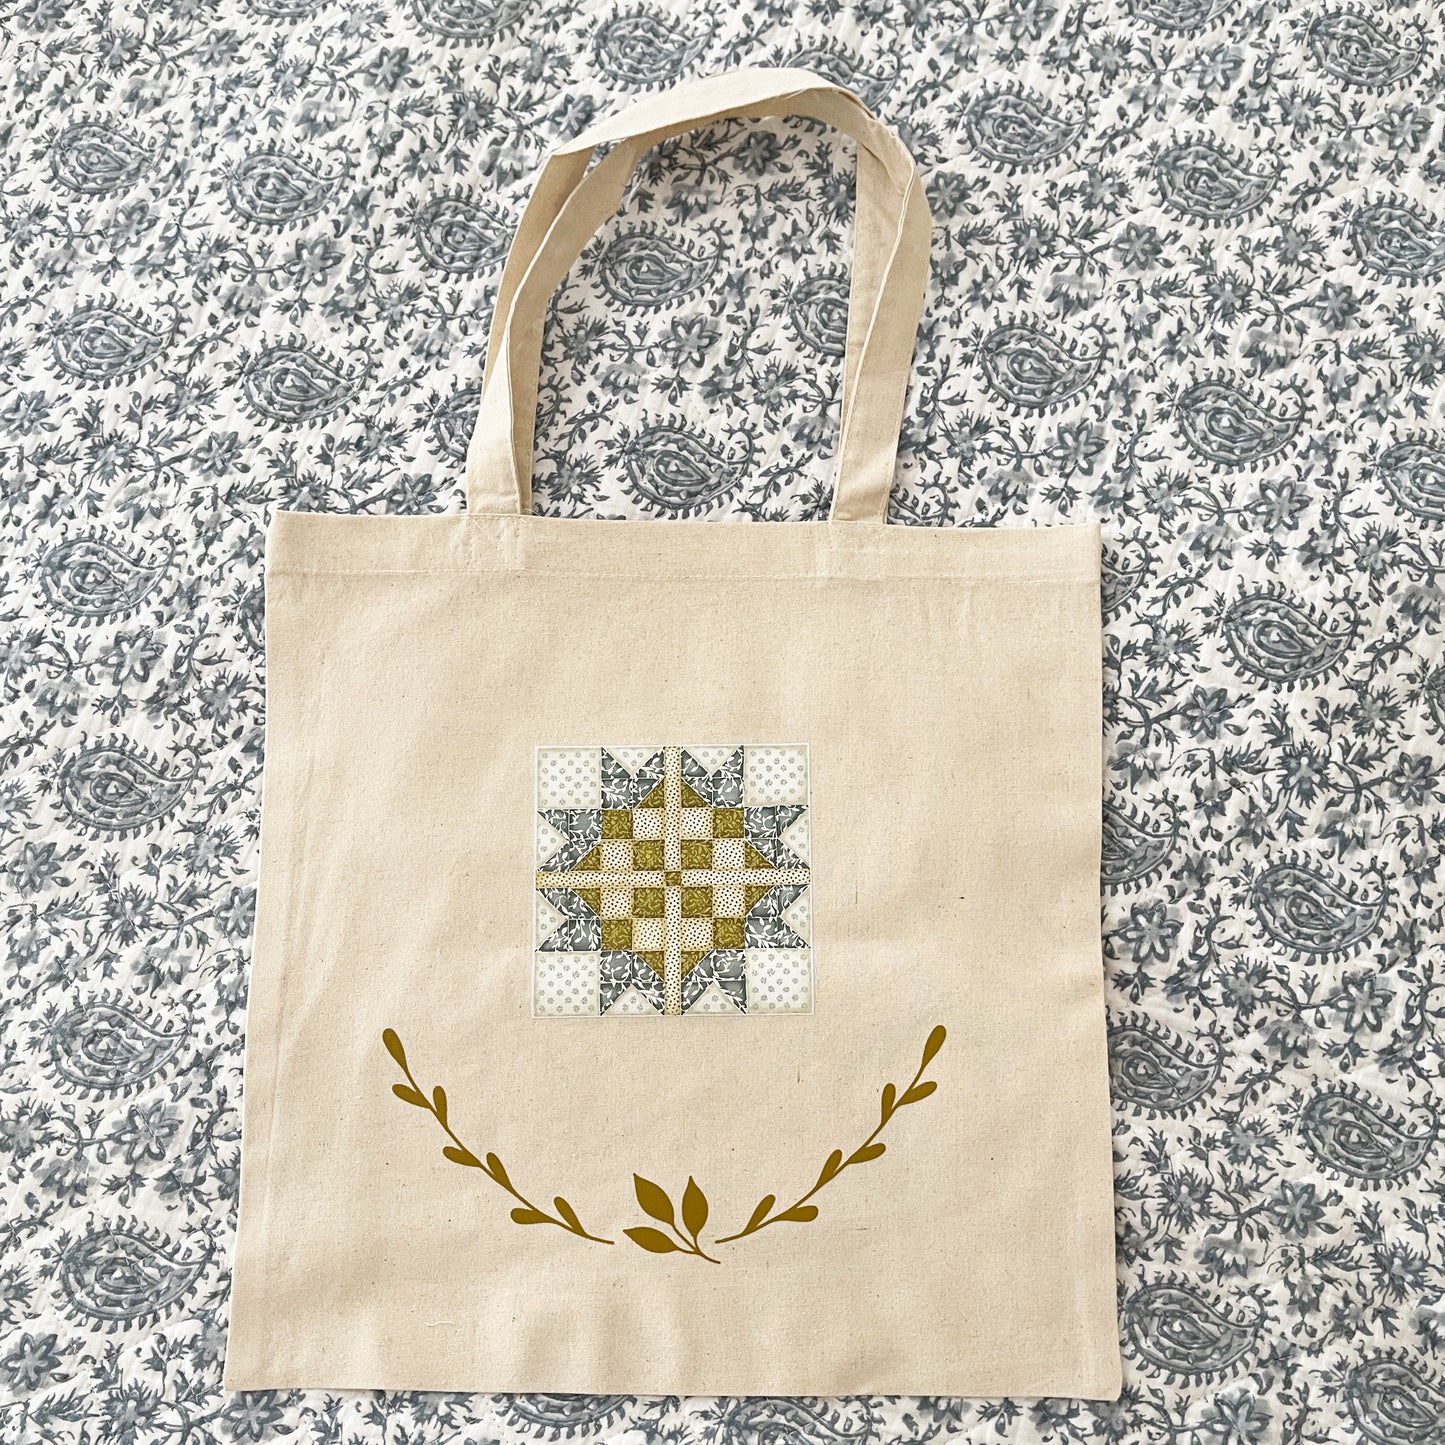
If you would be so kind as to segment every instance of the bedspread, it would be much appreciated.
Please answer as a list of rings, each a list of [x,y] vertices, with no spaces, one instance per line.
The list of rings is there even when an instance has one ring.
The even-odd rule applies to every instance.
[[[1445,210],[1439,9],[1302,0],[886,0],[716,4],[134,0],[129,4],[0,4],[0,707],[0,886],[5,898],[0,1096],[0,1440],[123,1445],[246,1441],[1047,1442],[1434,1442],[1445,1439],[1441,941],[1445,563]],[[927,174],[935,257],[891,512],[905,526],[1028,526],[1099,517],[1106,546],[1107,781],[1101,902],[1109,996],[1125,1392],[1117,1402],[856,1399],[825,1401],[221,1393],[264,734],[263,534],[273,507],[391,514],[457,511],[493,291],[529,178],[546,147],[637,92],[741,62],[803,65],[850,86],[903,133]],[[659,148],[557,295],[547,330],[536,466],[537,509],[554,515],[815,519],[826,509],[847,298],[853,150],[819,124],[722,124]]]

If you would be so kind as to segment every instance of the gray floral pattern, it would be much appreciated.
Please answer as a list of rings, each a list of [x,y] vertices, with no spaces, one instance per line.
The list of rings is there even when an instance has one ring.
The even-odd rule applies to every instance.
[[[1441,941],[1445,671],[1445,159],[1441,15],[1429,5],[1282,0],[1010,0],[666,6],[660,0],[150,3],[109,7],[13,0],[0,27],[0,680],[0,878],[6,905],[0,1087],[0,1439],[56,1445],[268,1441],[1066,1442],[1427,1444],[1445,1439],[1445,1230]],[[542,150],[634,92],[744,61],[802,63],[850,85],[903,131],[925,169],[936,223],[933,271],[892,509],[900,525],[1032,525],[1097,517],[1105,524],[1108,759],[1103,891],[1116,1126],[1123,1395],[1118,1401],[716,1400],[221,1392],[263,736],[262,546],[273,508],[397,514],[456,510],[498,266]],[[546,327],[536,502],[549,515],[818,518],[827,502],[847,296],[851,145],[810,122],[726,124],[661,147],[557,296]]]

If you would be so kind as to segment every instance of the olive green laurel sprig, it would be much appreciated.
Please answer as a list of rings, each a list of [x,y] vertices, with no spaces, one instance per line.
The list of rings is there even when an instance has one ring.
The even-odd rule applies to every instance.
[[[719,1237],[714,1244],[723,1244],[743,1239],[779,1222],[809,1223],[818,1217],[818,1207],[809,1201],[848,1168],[875,1160],[884,1154],[885,1146],[878,1138],[897,1110],[929,1097],[937,1087],[935,1081],[923,1080],[923,1073],[942,1047],[946,1037],[946,1028],[940,1023],[931,1032],[925,1044],[920,1065],[909,1085],[900,1095],[891,1081],[883,1087],[879,1123],[862,1143],[845,1159],[842,1150],[834,1149],[824,1164],[816,1182],[809,1190],[784,1210],[774,1212],[777,1201],[774,1195],[766,1195],[756,1206],[746,1226],[735,1234]]]
[[[940,1023],[929,1033],[917,1071],[901,1094],[891,1081],[882,1090],[879,1123],[846,1159],[841,1149],[832,1150],[813,1186],[789,1206],[778,1211],[776,1196],[769,1194],[758,1203],[743,1230],[715,1239],[711,1247],[742,1240],[778,1222],[808,1223],[817,1219],[820,1210],[810,1200],[848,1168],[876,1160],[886,1152],[879,1137],[898,1109],[923,1101],[937,1090],[937,1083],[922,1076],[945,1042],[947,1029]],[[551,1224],[585,1240],[610,1245],[616,1241],[592,1234],[584,1228],[572,1206],[560,1195],[553,1199],[556,1216],[535,1205],[515,1188],[496,1153],[489,1153],[481,1160],[461,1140],[448,1124],[446,1094],[439,1084],[429,1098],[412,1075],[399,1036],[389,1027],[381,1036],[388,1052],[403,1071],[408,1083],[392,1085],[396,1097],[431,1114],[452,1142],[443,1148],[444,1157],[455,1164],[479,1170],[518,1202],[509,1215],[516,1224]],[[643,1212],[672,1233],[645,1224],[622,1231],[636,1246],[652,1254],[684,1254],[716,1264],[722,1262],[706,1251],[700,1237],[709,1217],[709,1204],[703,1191],[690,1175],[678,1209],[662,1186],[633,1173],[635,1195]]]
[[[678,1227],[674,1206],[668,1194],[658,1185],[634,1173],[634,1187],[639,1206],[652,1218],[668,1226],[680,1242],[676,1242],[660,1230],[647,1226],[640,1226],[624,1229],[624,1234],[642,1249],[659,1254],[678,1252],[691,1254],[714,1264],[721,1262],[704,1252],[697,1237],[707,1222],[709,1208],[705,1195],[690,1175],[681,1200],[682,1229]]]
[[[452,1143],[443,1148],[444,1157],[458,1165],[479,1170],[519,1202],[510,1212],[511,1220],[520,1225],[547,1224],[554,1225],[582,1239],[609,1245],[616,1242],[593,1234],[584,1228],[572,1206],[560,1195],[553,1199],[556,1217],[534,1204],[517,1190],[498,1156],[490,1152],[481,1160],[464,1144],[448,1123],[446,1094],[441,1085],[436,1085],[430,1099],[417,1083],[409,1067],[402,1044],[395,1030],[386,1028],[382,1036],[387,1051],[406,1075],[407,1084],[393,1084],[393,1093],[405,1103],[425,1109],[433,1115]]]

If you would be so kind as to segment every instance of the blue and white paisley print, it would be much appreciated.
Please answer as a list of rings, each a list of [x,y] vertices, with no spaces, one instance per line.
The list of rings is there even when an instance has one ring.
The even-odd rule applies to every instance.
[[[126,7],[20,0],[0,8],[0,884],[6,909],[0,981],[0,1440],[48,1445],[295,1441],[643,1442],[650,1445],[919,1445],[923,1442],[1432,1445],[1445,1439],[1445,867],[1445,139],[1438,99],[1445,35],[1439,7],[1379,0],[1033,0],[697,5],[648,0],[405,0],[363,7],[312,0],[143,0]],[[1107,764],[1101,892],[1111,1032],[1124,1393],[1118,1401],[716,1400],[320,1393],[221,1394],[263,734],[262,538],[273,507],[398,515],[458,510],[494,287],[529,181],[546,147],[634,94],[738,63],[803,64],[847,85],[901,129],[924,167],[937,230],[892,514],[902,526],[1104,524]],[[660,148],[558,293],[547,320],[536,460],[537,509],[553,516],[816,519],[827,510],[847,314],[852,144],[809,121],[719,125]],[[586,821],[560,812],[554,826],[585,852]],[[759,846],[778,847],[781,819],[759,820]]]

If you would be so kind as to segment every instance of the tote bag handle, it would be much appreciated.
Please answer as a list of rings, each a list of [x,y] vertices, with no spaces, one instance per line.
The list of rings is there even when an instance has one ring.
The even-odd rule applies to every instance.
[[[931,220],[917,166],[901,140],[850,93],[804,70],[757,68],[723,72],[636,102],[553,150],[544,164],[517,229],[500,282],[489,340],[481,401],[467,456],[467,509],[477,513],[518,514],[530,511],[533,450],[543,323],[548,299],[598,228],[615,213],[640,157],[661,141],[719,119],[803,115],[822,120],[856,139],[858,165],[852,272],[845,349],[836,478],[831,520],[881,522],[885,519],[914,344],[928,275]],[[587,166],[598,145],[615,145],[588,173]]]

